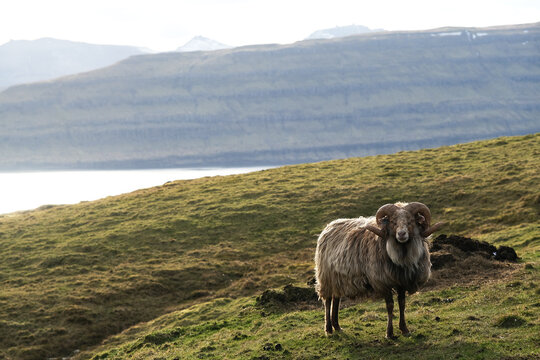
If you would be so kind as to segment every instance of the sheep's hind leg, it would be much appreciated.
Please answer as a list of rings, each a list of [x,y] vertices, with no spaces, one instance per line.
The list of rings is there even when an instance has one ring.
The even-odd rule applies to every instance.
[[[339,297],[333,297],[332,300],[332,324],[335,331],[339,332],[342,330],[339,324],[338,315],[339,311],[340,299]]]
[[[324,299],[325,309],[325,330],[327,335],[331,335],[333,331],[332,324],[331,315],[331,311],[332,297],[328,297]]]
[[[399,289],[398,292],[398,301],[400,314],[399,327],[401,331],[404,336],[408,336],[411,334],[410,333],[407,327],[405,317],[405,290]]]
[[[391,292],[385,296],[386,305],[388,316],[387,328],[386,333],[386,338],[391,339],[395,339],[395,338],[393,334],[393,311],[394,303],[393,299],[392,292]]]

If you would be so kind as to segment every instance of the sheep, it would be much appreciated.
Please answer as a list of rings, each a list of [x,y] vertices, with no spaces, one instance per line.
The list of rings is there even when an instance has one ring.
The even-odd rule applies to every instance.
[[[431,226],[431,213],[427,206],[419,202],[401,203],[381,205],[375,216],[350,219],[338,219],[328,224],[318,238],[315,256],[316,290],[325,307],[325,331],[328,336],[334,331],[341,331],[338,319],[339,306],[341,297],[356,298],[385,298],[388,317],[386,338],[394,338],[392,321],[394,304],[393,291],[397,292],[400,315],[399,328],[404,336],[409,336],[404,314],[406,292],[412,294],[429,279],[431,265],[429,251],[426,238],[439,229],[445,223],[438,223]]]

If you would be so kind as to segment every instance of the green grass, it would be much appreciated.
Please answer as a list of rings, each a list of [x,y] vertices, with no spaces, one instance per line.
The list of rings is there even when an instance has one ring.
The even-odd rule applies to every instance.
[[[84,358],[92,356],[95,347],[105,340],[111,347],[97,349],[112,356],[171,358],[224,357],[225,347],[242,359],[257,356],[300,358],[315,354],[345,358],[374,352],[375,357],[392,357],[418,350],[427,359],[433,348],[444,357],[464,352],[464,358],[484,348],[474,357],[487,358],[496,353],[529,356],[538,345],[538,299],[538,291],[528,285],[538,282],[538,270],[523,270],[513,277],[485,287],[453,289],[459,299],[447,305],[409,307],[411,327],[423,336],[391,342],[383,341],[384,311],[380,301],[354,306],[344,311],[344,326],[352,330],[332,340],[322,336],[321,309],[263,316],[252,306],[254,296],[266,289],[307,282],[313,275],[313,254],[317,236],[326,223],[336,218],[373,214],[381,204],[397,201],[421,201],[430,206],[435,221],[447,221],[445,233],[463,235],[515,247],[522,260],[538,269],[540,244],[540,133],[419,151],[283,167],[249,174],[174,182],[128,194],[70,206],[45,207],[41,210],[0,217],[0,358],[33,359],[68,355],[78,348]],[[526,322],[518,327],[502,328],[494,325],[502,315],[516,315]],[[261,347],[277,338],[286,351],[267,353]],[[514,305],[497,296],[502,288],[517,300]],[[408,300],[421,302],[440,293],[422,293]],[[362,311],[379,319],[366,327]],[[441,323],[431,321],[440,307],[444,310]],[[471,313],[482,321],[462,322]],[[506,286],[517,279],[523,284],[518,288]],[[140,346],[128,353],[127,346]],[[462,332],[450,336],[454,328]]]
[[[340,312],[345,332],[328,337],[323,334],[323,309],[296,310],[267,313],[256,307],[253,298],[219,299],[166,315],[150,323],[115,337],[99,349],[93,359],[201,359],[248,359],[261,358],[292,359],[361,358],[380,359],[489,359],[520,356],[540,356],[538,349],[540,325],[538,321],[538,270],[531,271],[523,270],[518,274],[523,280],[511,287],[502,283],[489,284],[483,287],[456,287],[445,290],[425,292],[410,297],[407,316],[414,335],[408,338],[400,336],[397,340],[388,340],[384,338],[386,324],[384,303],[371,301],[348,306]],[[432,300],[450,297],[452,301],[447,303]],[[487,302],[491,306],[479,306],[479,302]],[[500,315],[500,309],[512,315]]]

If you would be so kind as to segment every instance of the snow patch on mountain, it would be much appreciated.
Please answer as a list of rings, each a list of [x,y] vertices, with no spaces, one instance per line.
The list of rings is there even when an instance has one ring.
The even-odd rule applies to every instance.
[[[181,52],[204,51],[210,51],[224,49],[232,48],[232,46],[227,45],[211,39],[204,37],[200,36],[196,36],[189,41],[185,44],[177,49],[176,51]]]

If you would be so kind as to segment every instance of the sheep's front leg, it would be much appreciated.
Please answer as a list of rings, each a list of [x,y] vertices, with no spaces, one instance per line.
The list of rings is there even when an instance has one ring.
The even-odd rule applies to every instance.
[[[333,330],[332,325],[331,311],[332,301],[332,297],[328,297],[324,299],[325,309],[325,330],[327,335],[328,335],[332,334]]]
[[[407,327],[405,317],[405,290],[399,289],[398,292],[398,302],[400,314],[399,327],[401,331],[404,336],[408,336],[411,334],[410,333]]]
[[[394,303],[392,294],[391,292],[385,296],[386,305],[388,318],[386,336],[389,339],[393,339],[395,338],[393,334],[393,311]]]
[[[333,297],[332,300],[332,324],[334,329],[338,332],[342,330],[339,324],[338,317],[339,308],[340,302],[340,298],[338,297]]]

